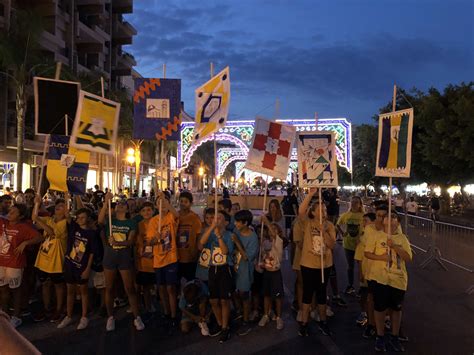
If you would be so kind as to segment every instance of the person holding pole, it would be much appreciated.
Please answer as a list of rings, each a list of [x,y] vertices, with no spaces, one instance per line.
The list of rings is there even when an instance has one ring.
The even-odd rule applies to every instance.
[[[391,309],[390,318],[391,316],[392,333],[389,338],[389,345],[396,351],[405,351],[399,340],[399,335],[401,320],[403,299],[407,288],[408,278],[405,263],[412,260],[412,253],[409,241],[405,235],[400,232],[399,225],[400,218],[396,212],[392,212],[391,217],[387,216],[383,217],[384,230],[368,234],[364,251],[364,256],[371,260],[369,270],[367,274],[367,279],[371,281],[371,288],[373,293],[375,321],[377,334],[375,346],[375,350],[379,352],[386,352],[385,333],[385,316],[388,310]]]
[[[308,320],[314,293],[316,293],[317,308],[320,320],[319,324],[319,328],[323,335],[332,335],[326,320],[327,295],[326,292],[330,269],[333,264],[333,258],[332,251],[336,243],[336,233],[334,225],[326,219],[326,210],[321,199],[312,201],[318,191],[319,190],[315,189],[307,195],[299,208],[299,216],[304,233],[301,254],[300,265],[303,284],[302,319],[299,330],[299,336],[308,336]]]
[[[159,190],[157,197],[156,206],[161,213],[156,216],[152,217],[148,225],[146,235],[146,245],[153,247],[153,267],[155,271],[156,281],[164,312],[167,317],[171,317],[170,322],[170,331],[173,331],[178,326],[177,315],[177,285],[179,284],[178,275],[178,254],[176,236],[179,214],[170,203],[170,195]]]
[[[126,218],[129,212],[127,203],[124,201],[117,203],[114,209],[115,214],[114,218],[111,218],[111,202],[113,195],[109,191],[105,196],[105,203],[98,216],[98,223],[105,226],[104,254],[103,263],[106,287],[105,300],[108,316],[106,328],[108,332],[115,330],[115,319],[113,315],[113,294],[114,286],[117,270],[119,271],[129,300],[132,312],[135,318],[134,321],[135,328],[140,331],[145,328],[142,320],[139,315],[137,293],[134,285],[134,277],[132,273],[134,268],[133,257],[133,247],[135,243],[136,224],[133,220]],[[106,222],[106,216],[109,212],[109,218]]]

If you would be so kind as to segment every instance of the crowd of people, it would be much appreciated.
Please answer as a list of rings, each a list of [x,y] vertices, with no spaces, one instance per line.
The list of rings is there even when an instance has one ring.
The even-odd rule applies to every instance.
[[[407,338],[400,332],[403,299],[407,286],[407,273],[405,263],[412,259],[410,244],[400,227],[398,214],[393,210],[389,221],[387,204],[378,204],[373,211],[364,211],[360,197],[352,197],[349,210],[340,216],[335,190],[324,191],[324,201],[319,201],[316,191],[310,191],[301,201],[291,187],[281,206],[278,199],[271,199],[267,213],[256,217],[252,211],[241,209],[228,198],[219,199],[217,212],[213,207],[205,208],[202,217],[192,211],[193,195],[188,191],[180,192],[176,209],[169,191],[157,192],[154,196],[130,197],[101,190],[97,189],[87,196],[51,196],[47,202],[29,188],[17,202],[9,194],[0,197],[0,292],[2,310],[11,314],[11,324],[18,328],[29,314],[29,301],[37,296],[42,307],[31,315],[34,321],[51,320],[59,328],[74,326],[79,330],[88,328],[91,310],[104,316],[106,331],[115,331],[115,313],[117,307],[128,305],[136,331],[144,330],[147,319],[158,311],[166,320],[169,330],[189,333],[196,326],[203,336],[218,337],[220,343],[228,341],[233,333],[243,337],[256,327],[274,326],[278,331],[285,327],[282,315],[284,288],[282,269],[286,247],[290,250],[292,268],[296,275],[294,308],[299,326],[298,334],[303,337],[309,334],[308,323],[314,318],[322,335],[333,335],[327,318],[333,314],[330,304],[346,306],[346,302],[339,292],[333,254],[339,233],[347,261],[347,286],[344,292],[349,297],[360,297],[361,312],[356,322],[364,326],[363,337],[375,339],[375,350],[385,352],[387,343],[394,351],[404,351],[401,341]],[[75,315],[75,304],[80,299],[80,315]],[[359,275],[355,275],[355,262],[359,263]]]

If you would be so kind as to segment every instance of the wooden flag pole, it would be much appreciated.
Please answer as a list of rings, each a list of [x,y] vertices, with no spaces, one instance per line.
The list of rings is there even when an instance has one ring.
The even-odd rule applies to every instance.
[[[160,170],[160,179],[159,184],[161,194],[163,191],[163,169],[164,143],[163,138],[161,138],[160,145],[160,167],[159,172]],[[162,214],[162,198],[160,198],[159,201],[159,218],[158,229],[160,237],[161,237]],[[166,64],[163,64],[163,77],[165,80],[166,76]]]
[[[262,255],[263,239],[263,232],[264,228],[263,217],[265,216],[266,212],[266,201],[268,189],[268,178],[269,176],[268,175],[266,176],[264,194],[263,199],[262,218],[261,228],[260,235],[260,244],[259,259],[259,263],[261,260]]]
[[[321,244],[320,248],[321,260],[321,277],[323,285],[325,281],[324,278],[324,248],[325,242],[324,244],[323,225],[323,217],[322,210],[323,212],[322,205],[322,188],[320,187],[318,188],[319,206],[319,220],[320,226]]]
[[[217,219],[218,201],[218,181],[217,160],[217,150],[216,133],[214,133],[213,141],[214,153],[214,172],[215,186],[214,201],[215,215],[215,219]],[[214,63],[210,61],[210,75],[211,79],[213,78],[214,74]]]

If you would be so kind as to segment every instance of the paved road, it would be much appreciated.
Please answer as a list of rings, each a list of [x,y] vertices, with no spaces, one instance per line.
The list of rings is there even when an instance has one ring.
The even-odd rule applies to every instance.
[[[332,338],[322,336],[316,329],[315,323],[311,325],[311,336],[307,338],[297,337],[297,325],[288,303],[292,299],[293,275],[287,262],[284,268],[286,299],[284,310],[285,329],[281,331],[276,330],[274,321],[264,328],[256,326],[249,335],[242,337],[234,335],[226,345],[219,344],[215,338],[203,338],[196,329],[190,335],[175,334],[170,336],[163,323],[158,319],[151,320],[144,331],[136,332],[129,317],[123,309],[119,312],[116,330],[113,334],[105,332],[105,320],[94,315],[88,329],[78,332],[72,327],[59,331],[50,323],[35,324],[28,322],[19,329],[29,339],[45,354],[157,354],[165,353],[184,354],[240,354],[373,354],[373,341],[361,338],[361,329],[354,324],[359,311],[357,299],[347,296],[349,304],[346,309],[334,307],[336,314],[330,321],[330,325],[335,334]],[[474,295],[468,295],[465,291],[470,285],[474,285],[474,275],[450,266],[449,271],[444,271],[436,264],[431,264],[424,270],[418,266],[427,256],[422,252],[418,251],[412,264],[408,266],[409,278],[409,285],[404,308],[404,328],[410,340],[406,345],[407,354],[472,354],[474,350]],[[339,244],[334,252],[341,290],[346,286],[345,261],[342,248]]]

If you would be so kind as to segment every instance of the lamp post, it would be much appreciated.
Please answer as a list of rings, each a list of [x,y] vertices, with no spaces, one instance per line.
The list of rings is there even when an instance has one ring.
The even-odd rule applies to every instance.
[[[135,155],[135,149],[130,147],[130,148],[127,149],[127,154],[125,159],[130,165],[130,167],[131,169],[136,160]],[[130,196],[129,197],[132,195],[133,187],[133,179],[132,170],[130,170],[130,193],[129,191]]]
[[[198,170],[198,174],[200,178],[200,187],[202,193],[203,190],[203,181],[204,171],[204,167],[201,165]]]

